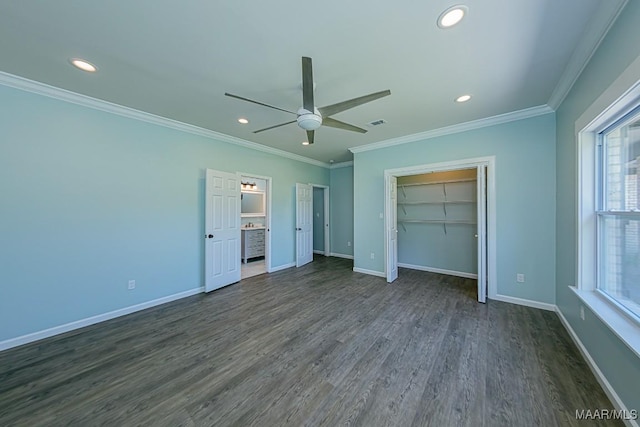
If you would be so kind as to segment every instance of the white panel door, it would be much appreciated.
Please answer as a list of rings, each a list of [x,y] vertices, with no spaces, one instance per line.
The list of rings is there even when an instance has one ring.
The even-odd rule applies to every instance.
[[[486,303],[487,285],[487,239],[486,194],[486,166],[482,165],[477,167],[477,242],[478,246],[477,250],[478,256],[478,276],[477,280],[478,290],[478,301],[482,303]]]
[[[313,201],[313,189],[311,185],[296,183],[296,266],[299,267],[313,261],[313,213],[312,209]]]
[[[208,292],[239,281],[241,277],[240,258],[240,189],[239,180],[236,174],[207,169],[205,187],[206,198],[205,209],[205,291]]]
[[[397,179],[395,176],[391,176],[387,190],[388,195],[387,198],[390,202],[388,206],[388,210],[385,214],[387,219],[386,224],[386,232],[388,233],[387,264],[387,282],[391,283],[397,279],[398,275],[397,242]]]

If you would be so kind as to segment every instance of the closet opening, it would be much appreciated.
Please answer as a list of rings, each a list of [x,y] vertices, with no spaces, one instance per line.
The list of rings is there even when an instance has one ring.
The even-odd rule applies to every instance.
[[[477,280],[477,300],[485,303],[488,290],[490,294],[493,289],[493,267],[495,248],[488,249],[490,240],[488,232],[493,233],[494,228],[487,224],[493,214],[493,170],[490,159],[485,160],[445,163],[385,171],[385,186],[386,190],[385,205],[385,249],[387,281],[391,283],[398,277],[398,267],[431,272]],[[491,183],[487,186],[489,173]],[[491,198],[491,208],[488,202]]]

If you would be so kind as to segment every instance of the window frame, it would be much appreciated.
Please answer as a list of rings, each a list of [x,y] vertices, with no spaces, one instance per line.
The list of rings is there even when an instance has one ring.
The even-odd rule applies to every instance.
[[[640,119],[640,98],[635,106],[630,106],[615,114],[610,114],[609,120],[600,125],[595,131],[596,135],[595,148],[594,146],[596,163],[594,172],[595,182],[594,195],[595,199],[596,231],[596,258],[594,262],[596,268],[595,291],[612,304],[625,315],[629,316],[631,320],[640,324],[640,312],[634,312],[604,290],[606,285],[603,281],[602,239],[605,231],[603,224],[607,218],[615,218],[619,219],[629,217],[640,221],[640,211],[608,209],[606,198],[607,190],[607,182],[605,176],[607,172],[607,157],[606,136],[611,132],[626,126]],[[630,111],[626,111],[629,107],[633,107]]]
[[[577,142],[576,231],[577,258],[576,267],[576,283],[570,287],[582,302],[587,307],[625,343],[636,355],[640,358],[640,322],[638,318],[598,288],[598,274],[597,261],[599,257],[598,232],[598,208],[602,206],[599,199],[603,195],[597,191],[599,176],[602,172],[598,158],[599,134],[629,116],[631,112],[640,107],[640,81],[637,76],[640,75],[640,57],[639,57],[599,96],[575,122],[575,133]],[[584,319],[583,308],[576,315]]]

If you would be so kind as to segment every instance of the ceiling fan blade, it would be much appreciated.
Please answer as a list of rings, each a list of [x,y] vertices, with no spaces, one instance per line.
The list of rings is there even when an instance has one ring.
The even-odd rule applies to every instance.
[[[302,57],[302,75],[303,97],[303,108],[313,113],[315,108],[314,101],[313,77],[312,66],[312,59],[308,57]]]
[[[322,125],[330,127],[335,128],[362,133],[366,133],[367,130],[329,117],[324,117]]]
[[[307,135],[308,141],[310,145],[314,143],[314,130],[308,130],[306,131]]]
[[[297,114],[296,113],[288,110],[277,107],[257,101],[246,98],[236,95],[228,93],[225,93],[225,97],[226,96],[238,99],[256,104],[274,109],[293,114]]]
[[[294,123],[296,123],[297,120],[292,120],[294,121],[291,121],[279,124],[265,128],[254,131],[253,133],[259,133],[265,131],[283,126]]]
[[[392,94],[390,90],[386,90],[378,92],[344,101],[334,104],[320,108],[319,109],[320,114],[324,117],[330,116],[338,113],[355,107],[375,100]]]

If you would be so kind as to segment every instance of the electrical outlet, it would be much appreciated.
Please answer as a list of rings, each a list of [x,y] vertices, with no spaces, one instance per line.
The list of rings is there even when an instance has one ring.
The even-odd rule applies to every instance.
[[[370,257],[372,259],[376,258],[375,257],[375,256],[374,252],[371,252]]]
[[[580,318],[584,321],[585,319],[584,306],[581,306],[580,309]]]
[[[348,247],[352,246],[351,245],[351,241],[348,241],[347,244]]]
[[[379,218],[382,219],[384,218],[383,213],[379,213]]]
[[[525,281],[525,275],[522,273],[517,273],[516,279],[518,283],[524,283]]]
[[[129,280],[128,283],[128,289],[130,290],[135,289],[136,285],[136,281],[134,280]]]

